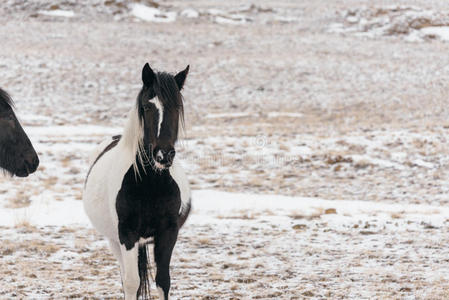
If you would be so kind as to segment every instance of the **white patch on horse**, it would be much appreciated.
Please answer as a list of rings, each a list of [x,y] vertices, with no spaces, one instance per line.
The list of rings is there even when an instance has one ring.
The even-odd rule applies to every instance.
[[[117,194],[121,187],[124,176],[131,166],[134,168],[134,172],[138,175],[138,171],[136,157],[142,164],[143,158],[140,149],[143,149],[143,132],[142,123],[139,119],[137,104],[129,112],[127,121],[120,141],[114,148],[104,154],[94,165],[88,178],[83,195],[83,199],[85,211],[95,228],[101,233],[113,241],[119,242],[118,235],[118,216],[115,207]],[[92,156],[93,160],[103,151],[105,146],[112,141],[109,138],[98,147]],[[111,172],[111,166],[114,166],[114,172]]]
[[[121,250],[124,266],[124,270],[123,274],[124,276],[123,280],[123,284],[125,295],[125,300],[136,300],[136,296],[140,283],[139,271],[138,266],[138,242],[132,249],[128,250],[121,244]]]
[[[158,132],[157,137],[161,136],[160,135],[161,126],[163,119],[163,113],[164,111],[163,106],[160,100],[156,97],[154,98],[149,100],[149,103],[151,103],[155,105],[156,109],[157,109],[159,114],[158,123]]]
[[[89,154],[89,160],[88,158],[89,166],[92,166],[97,159],[98,157],[111,142],[113,141],[112,136],[111,138],[103,141]]]
[[[120,274],[123,281],[124,279],[124,273],[123,275],[124,269],[124,265],[122,257],[120,243],[117,242],[109,238],[108,237],[109,244],[112,251],[114,255],[119,262],[120,270]]]
[[[149,243],[153,243],[154,242],[154,238],[152,237],[148,237],[150,238],[140,238],[138,243],[140,244],[138,245],[145,245]]]
[[[161,287],[157,286],[158,296],[159,294],[159,299],[164,300],[165,300],[165,296],[163,291]]]

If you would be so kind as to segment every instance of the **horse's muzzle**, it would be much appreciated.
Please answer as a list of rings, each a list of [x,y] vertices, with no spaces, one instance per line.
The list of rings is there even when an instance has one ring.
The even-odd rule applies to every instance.
[[[165,169],[171,167],[172,164],[176,153],[175,149],[172,147],[165,148],[167,149],[157,148],[155,149],[153,155],[155,162],[156,168],[161,169]]]
[[[25,157],[24,158],[21,167],[17,168],[15,172],[14,172],[16,176],[21,177],[26,177],[30,174],[34,173],[37,169],[39,165],[39,159],[36,153],[33,151],[34,152],[30,154]]]

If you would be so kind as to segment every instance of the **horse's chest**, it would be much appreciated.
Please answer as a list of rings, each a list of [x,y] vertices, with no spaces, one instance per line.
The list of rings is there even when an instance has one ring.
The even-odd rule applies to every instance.
[[[181,202],[179,189],[176,183],[170,176],[166,178],[159,178],[156,180],[146,180],[136,183],[135,180],[127,180],[125,178],[117,197],[116,205],[118,220],[118,230],[120,243],[125,245],[127,249],[131,249],[136,243],[154,236],[159,231],[165,230],[172,226],[177,226],[178,214]]]

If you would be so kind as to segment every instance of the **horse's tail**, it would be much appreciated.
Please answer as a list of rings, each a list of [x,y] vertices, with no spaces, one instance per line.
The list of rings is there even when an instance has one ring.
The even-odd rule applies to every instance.
[[[184,206],[182,208],[180,215],[178,219],[178,228],[181,228],[184,224],[187,219],[188,215],[189,216],[191,208],[191,199],[189,199],[188,203]]]
[[[151,296],[150,291],[150,279],[149,274],[150,266],[147,251],[147,246],[145,245],[140,245],[138,251],[138,266],[140,281],[140,285],[137,293],[137,297],[141,299],[150,299]]]

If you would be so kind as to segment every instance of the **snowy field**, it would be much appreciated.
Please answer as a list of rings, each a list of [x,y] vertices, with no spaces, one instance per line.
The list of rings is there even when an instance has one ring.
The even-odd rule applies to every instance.
[[[140,89],[140,70],[146,61],[157,69],[174,72],[192,66],[185,88],[186,129],[177,147],[177,157],[182,160],[193,189],[193,211],[179,237],[172,262],[172,294],[175,299],[449,299],[449,109],[449,63],[449,8],[441,1],[383,1],[373,5],[370,1],[259,1],[251,3],[240,1],[136,1],[102,0],[90,1],[8,0],[0,4],[0,86],[10,92],[16,102],[17,112],[42,161],[37,173],[25,179],[2,177],[0,185],[0,298],[90,298],[122,298],[118,266],[105,242],[92,228],[84,215],[81,200],[89,153],[103,138],[121,133],[123,122]]]
[[[448,296],[447,255],[449,208],[421,205],[382,204],[366,201],[337,201],[308,198],[230,193],[213,190],[196,190],[193,195],[194,212],[183,230],[175,251],[175,258],[172,265],[173,293],[174,298],[213,299],[236,299],[366,298],[415,296],[419,298],[444,298]],[[3,209],[0,220],[3,231],[1,251],[4,286],[1,293],[8,297],[120,297],[120,280],[117,273],[117,265],[108,251],[106,243],[97,238],[84,215],[81,202],[74,200],[61,202],[39,199],[25,209]]]

